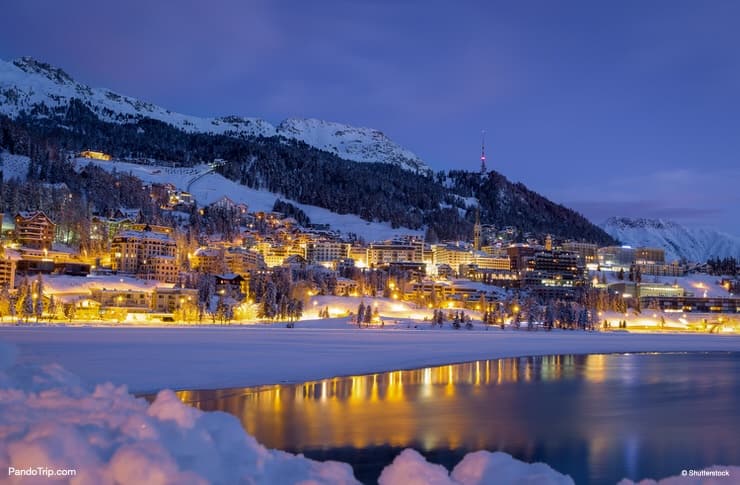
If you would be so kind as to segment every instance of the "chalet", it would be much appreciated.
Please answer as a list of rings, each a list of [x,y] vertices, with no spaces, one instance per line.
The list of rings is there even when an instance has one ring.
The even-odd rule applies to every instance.
[[[15,214],[15,233],[17,241],[23,246],[39,249],[50,249],[54,238],[56,225],[51,220],[43,211],[38,211],[28,212],[25,211]]]
[[[224,273],[226,274],[215,275],[216,289],[218,294],[234,295],[239,294],[248,294],[247,288],[248,282],[243,276],[232,273]]]
[[[337,296],[356,296],[358,292],[358,286],[357,282],[351,279],[342,277],[337,277],[336,284],[334,288],[334,294]]]

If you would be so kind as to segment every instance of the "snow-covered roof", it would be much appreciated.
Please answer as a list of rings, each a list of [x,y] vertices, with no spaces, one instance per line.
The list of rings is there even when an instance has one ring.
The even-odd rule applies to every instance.
[[[173,286],[173,283],[165,283],[154,280],[143,280],[126,276],[114,275],[90,275],[86,277],[63,275],[51,275],[43,277],[44,292],[48,294],[54,294],[75,293],[84,294],[93,289],[126,290],[151,290],[158,287],[168,288]]]
[[[169,234],[160,232],[148,231],[140,231],[129,229],[122,231],[115,237],[127,238],[157,240],[164,242],[175,242],[173,238]]]

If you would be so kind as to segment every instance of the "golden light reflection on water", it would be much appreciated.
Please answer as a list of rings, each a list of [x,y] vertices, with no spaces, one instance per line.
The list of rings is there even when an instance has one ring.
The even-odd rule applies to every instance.
[[[475,362],[385,373],[334,378],[291,385],[279,385],[221,391],[182,391],[177,394],[181,400],[203,409],[226,411],[239,417],[248,431],[257,435],[270,446],[282,448],[288,443],[305,447],[320,447],[329,444],[333,447],[350,446],[361,448],[371,445],[389,444],[395,446],[405,446],[417,439],[427,449],[440,446],[455,448],[471,436],[463,436],[460,430],[475,429],[476,413],[488,413],[492,406],[506,405],[496,401],[501,397],[494,393],[476,411],[461,409],[460,398],[479,395],[486,388],[524,382],[557,380],[574,376],[577,362],[586,366],[585,378],[589,381],[600,382],[605,379],[605,355],[575,356],[571,355],[517,358]],[[443,436],[433,431],[435,416],[454,421],[455,425],[447,428]],[[475,442],[485,442],[485,435],[472,436]]]

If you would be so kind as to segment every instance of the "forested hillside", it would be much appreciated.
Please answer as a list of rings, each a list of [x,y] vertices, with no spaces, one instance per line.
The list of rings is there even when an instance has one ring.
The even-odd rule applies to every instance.
[[[479,189],[478,174],[455,171],[431,175],[409,171],[388,163],[363,163],[348,161],[299,141],[276,137],[233,137],[226,134],[188,133],[161,121],[146,118],[130,123],[104,122],[80,101],[72,100],[66,108],[37,106],[32,112],[22,112],[14,119],[0,116],[0,146],[11,152],[29,156],[35,163],[30,178],[50,183],[65,182],[73,191],[81,184],[69,170],[52,172],[50,160],[65,151],[78,151],[91,148],[107,152],[118,158],[149,160],[180,166],[188,166],[217,159],[225,160],[217,169],[225,176],[253,188],[265,189],[300,203],[320,206],[341,214],[354,213],[367,220],[389,222],[395,227],[421,228],[428,227],[442,239],[470,239],[475,210],[462,197],[480,197],[482,208],[482,222],[503,226],[509,225],[534,233],[552,233],[563,237],[609,244],[613,239],[580,215],[529,190],[523,184],[514,184],[498,173],[491,172],[485,176]]]

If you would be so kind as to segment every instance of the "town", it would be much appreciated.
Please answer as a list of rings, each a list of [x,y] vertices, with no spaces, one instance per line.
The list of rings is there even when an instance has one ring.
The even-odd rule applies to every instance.
[[[740,303],[736,262],[731,259],[706,262],[667,261],[663,247],[602,246],[476,222],[469,241],[427,241],[423,234],[397,235],[389,240],[367,241],[354,233],[341,232],[328,224],[311,223],[300,208],[277,199],[271,211],[251,210],[247,203],[222,195],[204,206],[186,189],[220,163],[217,159],[204,171],[143,165],[151,175],[188,172],[187,186],[128,177],[126,190],[140,191],[151,203],[147,208],[107,207],[107,212],[91,210],[88,218],[69,217],[59,222],[40,209],[3,215],[3,251],[0,261],[0,315],[4,323],[218,324],[294,322],[303,318],[342,318],[353,324],[377,326],[399,320],[471,328],[473,323],[500,328],[535,328],[625,329],[718,332],[736,332]],[[80,175],[117,162],[101,150],[70,154]],[[49,199],[62,201],[55,211],[64,217],[65,205],[75,197],[63,183],[44,188]]]
[[[740,2],[679,2],[43,2],[4,2],[0,19],[0,457],[1,483],[346,485],[699,484],[740,483],[740,204],[737,124]]]

